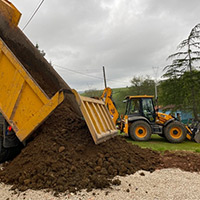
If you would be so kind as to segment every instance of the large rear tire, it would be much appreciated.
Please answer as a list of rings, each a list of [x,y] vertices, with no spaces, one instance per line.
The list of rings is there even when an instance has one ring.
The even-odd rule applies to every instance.
[[[167,125],[164,129],[164,134],[167,140],[172,143],[179,143],[183,142],[186,138],[187,131],[186,130],[185,126],[181,123],[177,121],[174,121]]]
[[[141,120],[140,121],[136,121],[132,123],[130,127],[130,131],[129,134],[132,139],[136,141],[148,141],[151,137],[152,132],[151,129],[150,125],[146,122]]]

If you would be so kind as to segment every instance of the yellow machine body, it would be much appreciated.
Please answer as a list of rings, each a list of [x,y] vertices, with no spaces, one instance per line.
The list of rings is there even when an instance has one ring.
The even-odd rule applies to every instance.
[[[113,100],[112,99],[112,92],[111,88],[108,87],[104,89],[103,93],[100,98],[101,99],[105,102],[105,104],[107,107],[109,111],[115,125],[117,124],[117,121],[119,117],[119,114],[117,110]]]
[[[21,16],[21,14],[17,8],[10,2],[6,0],[1,0],[0,3],[0,9],[2,16],[3,14],[5,18],[9,21],[11,25],[17,26]]]
[[[62,91],[58,92],[50,99],[33,79],[18,60],[4,43],[0,38],[0,111],[9,124],[11,125],[17,136],[23,142],[47,117],[64,99],[64,94]]]

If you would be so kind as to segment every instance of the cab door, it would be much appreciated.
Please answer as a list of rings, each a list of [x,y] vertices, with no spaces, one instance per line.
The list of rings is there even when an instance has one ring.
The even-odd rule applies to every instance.
[[[155,122],[156,118],[156,115],[154,107],[153,100],[150,98],[142,98],[141,101],[142,110],[143,116],[147,118],[150,122]]]

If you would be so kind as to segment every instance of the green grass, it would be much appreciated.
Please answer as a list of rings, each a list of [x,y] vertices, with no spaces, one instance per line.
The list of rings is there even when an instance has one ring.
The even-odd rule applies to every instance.
[[[174,144],[172,143],[167,142],[166,139],[161,137],[157,135],[152,135],[151,140],[144,142],[142,142],[134,141],[129,138],[127,138],[127,141],[137,145],[143,148],[150,148],[150,149],[163,152],[167,150],[172,151],[188,151],[199,152],[200,154],[200,144],[192,141],[187,140],[181,143]]]

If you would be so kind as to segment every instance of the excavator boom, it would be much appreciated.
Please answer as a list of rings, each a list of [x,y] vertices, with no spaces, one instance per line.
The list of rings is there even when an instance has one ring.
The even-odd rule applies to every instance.
[[[119,113],[118,112],[115,104],[112,98],[112,92],[111,88],[107,87],[106,87],[103,92],[103,93],[100,98],[101,99],[105,102],[105,104],[107,107],[112,118],[115,125],[117,124],[117,121],[119,117]]]

